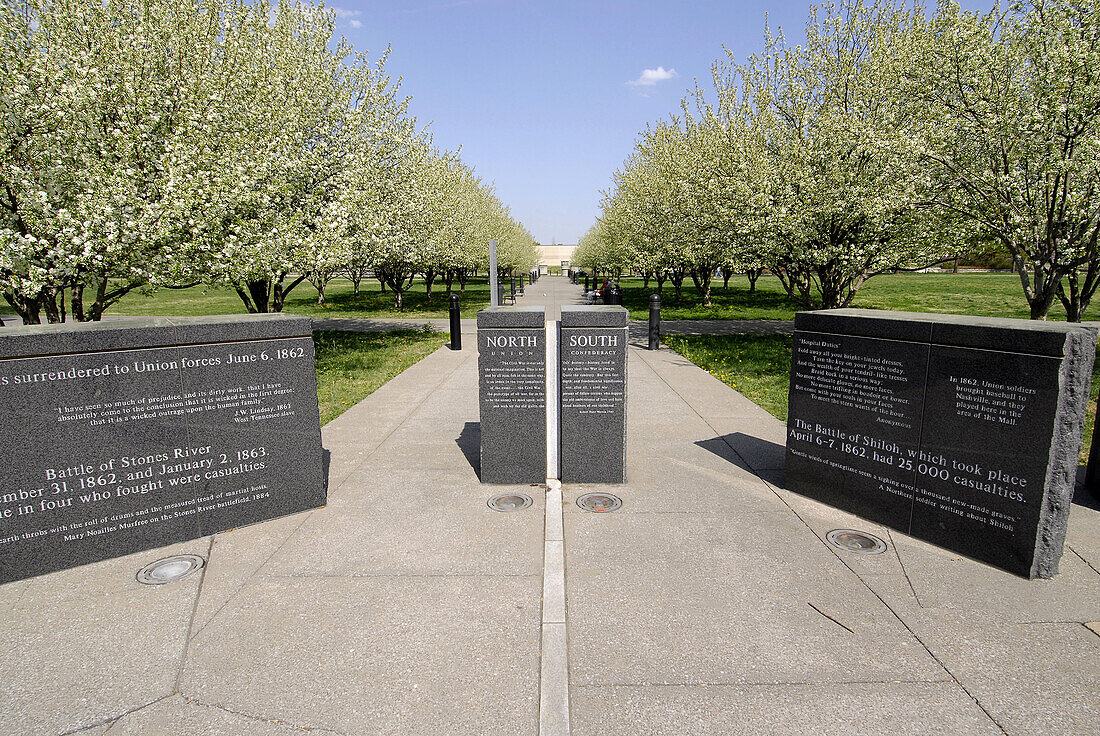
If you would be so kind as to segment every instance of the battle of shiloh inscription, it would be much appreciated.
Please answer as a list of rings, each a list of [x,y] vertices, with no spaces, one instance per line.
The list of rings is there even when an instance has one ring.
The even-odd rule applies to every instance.
[[[148,319],[120,326],[80,325],[5,328],[0,334],[0,420],[7,429],[4,473],[0,477],[0,583],[207,535],[325,504],[325,496],[311,327],[309,319],[265,315],[252,317]]]
[[[1077,465],[1097,332],[1080,326],[999,319],[844,309],[802,313],[796,317],[789,400],[786,485],[789,489],[1029,578],[1054,576],[1063,545]]]

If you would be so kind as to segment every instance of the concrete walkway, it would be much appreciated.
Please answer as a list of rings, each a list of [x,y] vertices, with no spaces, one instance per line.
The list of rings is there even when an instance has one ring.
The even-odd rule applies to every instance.
[[[574,500],[596,486],[567,485],[563,490],[566,661],[544,663],[541,645],[545,523],[558,512],[545,506],[546,486],[488,487],[480,485],[476,347],[471,339],[460,353],[441,348],[323,428],[324,445],[331,454],[329,506],[206,538],[0,587],[0,734],[255,734],[277,736],[296,734],[540,734],[540,678],[562,676],[569,686],[568,720],[573,736],[769,734],[1096,734],[1100,719],[1100,512],[1075,504],[1060,575],[1049,581],[1027,581],[804,499],[782,488],[784,425],[674,352],[629,349],[627,485],[604,487],[624,499],[621,510],[600,515],[579,510]],[[148,561],[185,550],[209,558],[203,572],[167,586],[141,586],[133,576]],[[887,554],[869,557],[841,551],[824,540],[834,527],[876,533],[890,544]],[[536,504],[520,512],[496,513],[485,505],[490,495],[510,490],[531,494]],[[565,304],[570,292],[544,277],[545,301]],[[541,736],[565,733],[554,722],[543,713]]]

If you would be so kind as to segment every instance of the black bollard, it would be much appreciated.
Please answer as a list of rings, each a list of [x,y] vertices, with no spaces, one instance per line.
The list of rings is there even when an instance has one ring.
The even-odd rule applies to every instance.
[[[510,276],[510,289],[511,297],[514,301],[516,294],[516,280],[514,274]]]
[[[589,291],[589,277],[587,273],[585,275],[584,289],[586,293]]]
[[[524,279],[524,275],[520,273],[519,280],[519,290],[518,295],[523,296],[525,292]]]
[[[461,339],[460,308],[460,297],[458,293],[452,293],[450,297],[449,312],[450,322],[451,350],[462,350]]]
[[[660,302],[660,296],[657,294],[652,294],[650,298],[649,325],[649,350],[658,350],[660,342],[660,323],[661,319],[660,312],[661,307]]]

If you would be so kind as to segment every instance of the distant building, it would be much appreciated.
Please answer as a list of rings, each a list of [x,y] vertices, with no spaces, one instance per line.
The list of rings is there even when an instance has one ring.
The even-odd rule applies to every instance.
[[[563,262],[571,262],[577,244],[552,244],[550,245],[537,245],[536,249],[538,253],[540,266],[561,266]]]

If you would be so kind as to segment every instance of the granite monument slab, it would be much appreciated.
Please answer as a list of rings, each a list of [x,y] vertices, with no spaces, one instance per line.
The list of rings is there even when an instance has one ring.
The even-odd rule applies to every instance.
[[[628,312],[622,306],[562,306],[559,341],[560,387],[560,477],[563,482],[625,483],[626,400],[626,357],[628,333]]]
[[[0,417],[9,434],[7,465],[0,481],[0,582],[7,582],[186,540],[323,505],[325,495],[310,319],[276,315],[200,318],[156,318],[117,325],[85,324],[6,328],[0,335]]]
[[[796,315],[790,384],[785,486],[795,491],[930,542],[1030,578],[1054,576],[1061,556],[1081,441],[1097,332],[1080,325],[840,308]]]
[[[540,483],[545,481],[547,459],[545,307],[540,306],[525,307],[492,307],[478,312],[477,327],[481,445],[480,454],[481,482],[494,484],[521,483]]]

